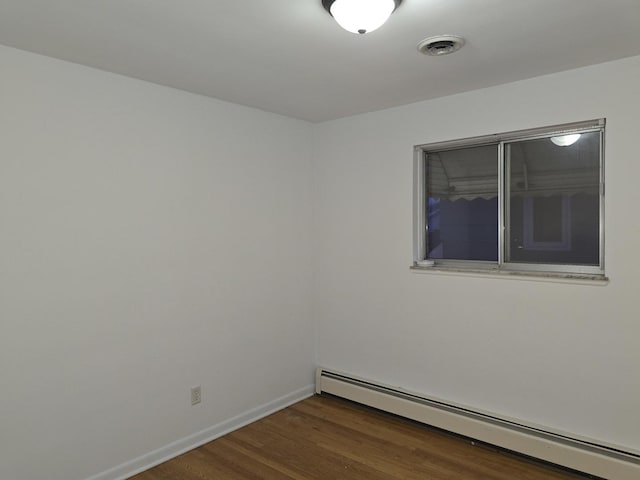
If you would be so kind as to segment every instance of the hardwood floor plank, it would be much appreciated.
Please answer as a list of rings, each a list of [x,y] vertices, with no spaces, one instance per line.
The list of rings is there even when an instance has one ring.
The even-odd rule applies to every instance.
[[[323,422],[334,424],[346,424],[358,434],[387,439],[392,439],[392,445],[401,449],[398,454],[408,451],[415,455],[420,455],[426,461],[432,464],[440,464],[454,471],[457,479],[465,475],[462,466],[472,465],[473,470],[485,474],[484,478],[510,480],[517,477],[524,480],[540,478],[537,473],[541,466],[524,463],[524,469],[516,462],[509,466],[503,465],[504,454],[478,449],[458,437],[447,435],[441,432],[398,417],[377,413],[372,422],[371,410],[365,407],[337,402],[327,401],[322,397],[316,402],[305,402],[294,405],[292,409],[318,418]],[[567,475],[563,473],[554,475],[545,468],[546,479],[567,479]]]
[[[561,470],[548,465],[509,455],[500,450],[472,445],[470,441],[423,425],[329,396],[315,396],[287,408],[136,476],[130,480],[328,480],[332,479],[355,480],[566,480],[589,477]]]
[[[294,477],[257,459],[248,456],[243,452],[229,445],[229,440],[223,438],[202,447],[202,454],[207,456],[212,463],[220,463],[225,465],[233,472],[232,476],[227,478],[236,478],[250,480],[296,480]]]
[[[369,467],[384,474],[386,478],[400,478],[408,480],[418,480],[424,478],[424,473],[437,474],[441,476],[447,471],[456,467],[452,464],[447,465],[444,469],[440,469],[435,465],[424,462],[420,455],[420,451],[416,449],[410,452],[405,449],[394,444],[386,439],[357,432],[346,426],[309,417],[300,416],[299,421],[290,421],[286,424],[277,418],[266,419],[266,423],[276,430],[280,430],[286,435],[287,430],[295,432],[295,435],[307,438],[314,438],[314,443],[317,448],[325,450],[343,458],[343,461],[352,461]],[[424,472],[416,472],[417,464],[422,464]]]
[[[297,436],[293,439],[277,433],[267,426],[257,430],[244,432],[240,430],[231,440],[248,455],[273,463],[287,466],[287,471],[294,475],[297,480],[332,478],[348,478],[356,480],[384,480],[386,477],[376,470],[349,459],[344,456],[319,447],[311,440]],[[257,438],[266,448],[258,448],[251,444]]]
[[[315,425],[312,413],[307,420],[319,432],[329,429],[338,430],[340,440],[328,439],[335,448],[365,456],[372,460],[380,460],[377,468],[384,469],[391,468],[399,471],[404,470],[401,478],[411,478],[406,470],[415,470],[416,465],[422,465],[422,470],[442,478],[449,478],[451,474],[455,478],[460,478],[475,471],[482,474],[484,479],[511,480],[517,474],[518,478],[527,479],[529,474],[514,467],[507,469],[502,465],[503,456],[495,452],[483,452],[456,437],[452,437],[417,424],[396,417],[376,415],[375,419],[371,422],[369,410],[363,410],[360,420],[349,424],[348,428],[336,423],[354,417],[353,405],[349,407],[344,418],[335,409],[329,417],[316,420]],[[368,440],[369,448],[365,451],[352,442],[351,438],[365,436]],[[305,409],[303,404],[298,411]],[[334,424],[332,416],[336,419]],[[396,457],[401,463],[396,462]]]

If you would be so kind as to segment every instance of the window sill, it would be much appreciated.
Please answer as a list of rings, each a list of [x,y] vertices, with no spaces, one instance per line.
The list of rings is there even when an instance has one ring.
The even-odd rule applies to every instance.
[[[601,275],[581,274],[573,274],[550,272],[532,272],[510,271],[491,269],[475,269],[444,266],[422,266],[414,265],[409,268],[413,273],[457,276],[463,276],[481,278],[495,278],[543,282],[572,284],[602,286],[609,284],[609,278]]]

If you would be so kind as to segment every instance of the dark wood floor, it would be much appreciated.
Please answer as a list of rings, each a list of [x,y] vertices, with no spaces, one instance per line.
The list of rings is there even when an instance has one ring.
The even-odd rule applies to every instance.
[[[393,479],[414,480],[469,479],[480,480],[510,480],[575,479],[584,477],[520,458],[483,446],[473,445],[467,440],[412,422],[332,397],[317,396],[301,402],[131,478],[135,480],[207,480],[211,479],[254,480],[327,480],[331,479],[358,480],[384,480]]]

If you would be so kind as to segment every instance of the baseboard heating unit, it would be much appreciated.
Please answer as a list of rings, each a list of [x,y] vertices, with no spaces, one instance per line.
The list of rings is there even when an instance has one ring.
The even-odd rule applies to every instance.
[[[592,440],[576,438],[571,435],[532,425],[437,399],[433,399],[410,392],[339,372],[318,368],[316,374],[316,394],[327,393],[461,435],[562,466],[611,480],[640,480],[640,454],[609,445],[603,445]]]

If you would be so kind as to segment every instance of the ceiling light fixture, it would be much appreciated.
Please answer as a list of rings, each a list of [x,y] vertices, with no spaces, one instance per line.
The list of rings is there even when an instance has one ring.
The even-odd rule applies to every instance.
[[[334,18],[341,27],[350,32],[358,34],[363,34],[371,32],[377,29],[384,24],[397,7],[401,4],[402,0],[322,0],[322,5]]]
[[[565,146],[570,146],[577,142],[581,135],[582,134],[570,134],[568,135],[558,136],[550,138],[551,142],[558,146],[567,147]]]

